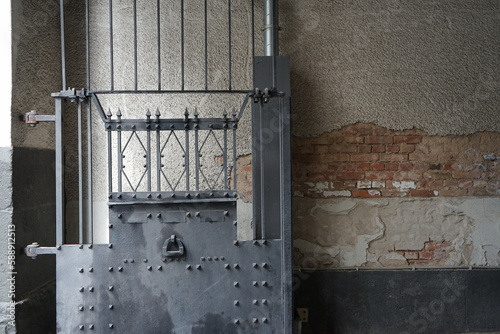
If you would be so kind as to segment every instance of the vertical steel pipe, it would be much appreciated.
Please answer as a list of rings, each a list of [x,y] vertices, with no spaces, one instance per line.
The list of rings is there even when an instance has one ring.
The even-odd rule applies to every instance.
[[[133,23],[134,33],[134,90],[138,91],[138,50],[137,29],[137,0],[133,0],[133,17],[134,25]]]
[[[231,0],[228,0],[228,52],[228,58],[229,65],[228,63],[229,89],[231,92],[232,88],[232,23],[231,4]]]
[[[208,7],[207,0],[205,0],[204,3],[204,32],[205,38],[204,42],[205,54],[205,90],[208,90]]]
[[[157,52],[158,60],[157,58],[158,68],[158,91],[162,90],[161,89],[161,81],[162,83],[161,76],[161,15],[160,0],[157,0]]]
[[[279,51],[278,24],[278,0],[264,0],[264,56],[275,56],[279,55]]]
[[[87,194],[88,199],[87,210],[87,238],[86,243],[93,243],[93,210],[92,175],[92,125],[91,104],[89,100],[87,103]]]
[[[89,10],[89,0],[86,0],[85,5],[85,10],[86,14],[85,15],[86,35],[86,85],[87,89],[90,89],[90,55],[89,34],[89,29],[90,31],[89,24],[90,17]]]
[[[78,146],[78,218],[79,234],[78,239],[79,244],[83,244],[84,231],[83,224],[83,214],[84,210],[83,205],[83,144],[82,121],[82,102],[78,99],[77,106],[77,117],[78,121],[77,122],[78,132],[77,136]]]
[[[56,150],[55,154],[56,184],[56,245],[59,246],[63,244],[65,240],[64,231],[64,214],[65,210],[64,205],[65,202],[64,197],[64,150],[63,133],[62,98],[55,98],[55,146]]]
[[[114,64],[113,35],[113,4],[112,0],[109,0],[109,22],[110,42],[109,50],[110,52],[110,77],[111,91],[115,90],[114,89]]]
[[[184,22],[184,0],[181,0],[181,52],[181,90],[183,91],[185,87],[185,49]]]
[[[66,66],[65,45],[65,33],[64,12],[64,0],[60,0],[60,28],[61,50],[61,60],[62,90],[66,90],[67,89],[66,82]]]

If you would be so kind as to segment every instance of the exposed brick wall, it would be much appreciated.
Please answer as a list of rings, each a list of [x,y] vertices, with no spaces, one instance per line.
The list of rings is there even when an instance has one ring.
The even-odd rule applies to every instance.
[[[352,197],[424,197],[447,196],[500,196],[500,134],[487,132],[474,134],[469,136],[433,136],[419,130],[394,131],[374,125],[357,123],[314,138],[305,138],[293,137],[293,176],[295,196],[303,196],[317,198]]]
[[[414,250],[395,250],[394,252],[399,254],[403,256],[406,260],[408,265],[441,265],[445,263],[449,258],[451,254],[455,251],[455,247],[451,242],[447,241],[427,241],[422,249]]]

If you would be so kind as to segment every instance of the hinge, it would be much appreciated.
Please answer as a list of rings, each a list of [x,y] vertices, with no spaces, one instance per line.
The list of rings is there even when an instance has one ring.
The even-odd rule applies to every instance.
[[[38,255],[51,254],[56,254],[57,247],[40,247],[38,243],[35,242],[30,245],[28,245],[25,249],[25,254],[33,259],[35,259]]]
[[[55,122],[55,116],[53,115],[39,115],[37,111],[36,110],[32,110],[29,112],[25,114],[24,120],[26,124],[31,124],[29,125],[33,127],[35,126],[40,122]]]

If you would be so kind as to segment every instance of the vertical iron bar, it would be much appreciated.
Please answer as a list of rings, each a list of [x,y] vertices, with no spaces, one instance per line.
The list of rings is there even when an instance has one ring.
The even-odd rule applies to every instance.
[[[117,132],[117,157],[118,173],[117,186],[117,190],[120,194],[123,190],[122,185],[123,163],[122,140],[122,133],[120,129]]]
[[[237,188],[237,146],[236,128],[237,130],[236,124],[233,124],[233,188],[236,192]]]
[[[64,163],[63,156],[64,158],[63,130],[62,103],[62,98],[56,98],[55,103],[55,143],[56,151],[55,153],[56,173],[56,245],[58,246],[63,244],[65,240],[64,233]]]
[[[93,209],[92,178],[92,125],[91,104],[89,100],[87,103],[87,183],[88,201],[87,208],[88,212],[87,225],[87,243],[93,243]]]
[[[110,73],[111,87],[111,91],[115,90],[114,89],[114,56],[113,51],[114,53],[113,46],[113,0],[109,0],[109,18],[110,38],[110,48],[109,46],[110,54]]]
[[[252,8],[251,9],[251,33],[252,47],[251,45],[252,51],[252,62],[256,61],[255,60],[255,0],[252,0],[251,3]],[[252,81],[254,77],[255,79],[255,66],[256,65],[252,66]]]
[[[82,123],[82,104],[80,100],[78,100],[77,104],[78,112],[77,110],[78,116],[78,125],[77,123],[78,129],[78,215],[79,237],[78,235],[79,240],[79,244],[83,244],[83,233],[84,235],[83,227],[83,156],[82,158],[83,152]]]
[[[86,24],[85,22],[86,28],[86,83],[87,89],[90,89],[90,55],[89,34],[89,19],[90,21],[89,12],[89,0],[86,0],[85,5],[85,9],[86,15],[85,13],[86,19]]]
[[[227,132],[227,119],[225,124],[224,131],[224,145],[223,160],[224,180],[224,189],[227,190],[228,190],[228,161],[227,151],[228,147],[227,143],[228,139]]]
[[[232,90],[232,23],[231,4],[231,0],[228,0],[228,39],[229,56],[228,54],[229,61],[229,65],[228,63],[229,69],[229,74],[228,72],[229,78],[229,90]]]
[[[112,158],[112,133],[109,129],[107,132],[108,156],[108,192],[111,193],[113,192],[113,176],[112,165],[113,167]]]
[[[199,189],[199,180],[200,164],[199,157],[200,159],[199,144],[199,133],[198,129],[195,128],[195,136],[194,140],[195,150],[195,190],[198,191]]]
[[[161,175],[162,161],[160,143],[160,138],[161,140],[160,134],[160,130],[156,130],[156,161],[157,166],[156,170],[157,184],[157,191],[161,193]]]
[[[185,44],[184,37],[184,0],[181,0],[181,78],[182,76],[181,90],[184,90],[185,86],[185,67],[184,60],[185,62],[184,47],[185,47],[184,42]]]
[[[138,60],[137,39],[137,0],[133,0],[133,6],[134,26],[134,88],[137,92],[138,88]]]
[[[185,161],[186,181],[186,191],[190,191],[190,179],[189,152],[189,131],[187,128],[185,131]]]
[[[147,176],[147,191],[151,193],[152,185],[152,180],[151,161],[151,132],[149,128],[147,131],[147,149],[146,156],[147,162],[146,160]]]
[[[61,54],[61,60],[62,90],[66,90],[67,86],[66,85],[66,73],[65,40],[65,33],[64,12],[64,0],[60,0],[60,26]]]
[[[161,60],[161,19],[160,4],[160,0],[157,0],[157,39],[158,67],[158,91],[162,90],[161,89]]]
[[[208,9],[207,0],[205,0],[204,3],[204,11],[205,11],[204,15],[205,25],[204,27],[205,31],[204,30],[205,38],[205,86],[205,90],[208,90]]]

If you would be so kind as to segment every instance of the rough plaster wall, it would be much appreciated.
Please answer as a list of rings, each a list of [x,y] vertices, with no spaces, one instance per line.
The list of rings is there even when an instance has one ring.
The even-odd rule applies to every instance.
[[[498,266],[500,262],[500,226],[498,205],[500,200],[493,198],[484,198],[380,199],[341,199],[335,200],[303,198],[296,198],[294,206],[294,245],[296,252],[295,265],[302,268],[371,267],[438,266]]]
[[[313,136],[357,122],[373,123],[392,129],[422,129],[431,134],[467,134],[483,130],[500,131],[498,108],[500,97],[500,42],[500,2],[491,0],[468,1],[396,0],[360,1],[345,0],[334,1],[280,0],[282,33],[281,52],[292,56],[292,90],[294,98],[294,134],[300,136]]]
[[[59,27],[59,12],[57,0],[38,1],[34,0],[24,0],[20,1],[12,1],[13,19],[13,79],[12,102],[12,142],[15,147],[54,148],[54,125],[49,122],[40,124],[33,128],[27,126],[18,118],[33,109],[43,114],[53,114],[54,110],[53,100],[50,94],[61,90]]]

